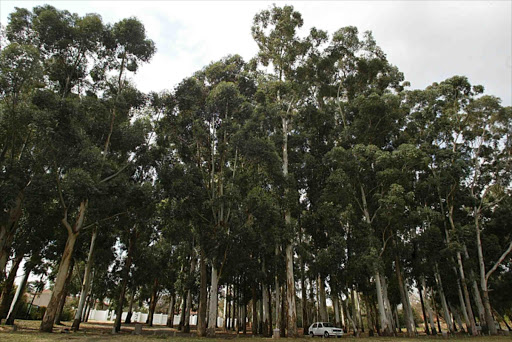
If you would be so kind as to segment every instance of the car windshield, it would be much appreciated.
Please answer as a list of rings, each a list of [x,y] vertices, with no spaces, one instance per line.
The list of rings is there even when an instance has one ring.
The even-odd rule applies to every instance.
[[[331,323],[326,322],[322,324],[324,325],[322,326],[327,327],[333,327],[335,326]]]

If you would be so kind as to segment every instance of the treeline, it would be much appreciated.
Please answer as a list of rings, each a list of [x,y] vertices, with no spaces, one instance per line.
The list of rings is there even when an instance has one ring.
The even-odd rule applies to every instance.
[[[130,312],[147,300],[150,325],[158,302],[168,302],[168,313],[183,312],[179,328],[188,332],[190,311],[198,311],[198,336],[215,335],[219,296],[226,296],[228,315],[239,323],[226,327],[246,333],[246,320],[251,321],[253,334],[294,336],[315,321],[328,321],[327,298],[333,302],[334,323],[352,331],[391,336],[404,326],[410,336],[417,334],[417,324],[422,322],[428,335],[440,331],[439,316],[447,332],[496,333],[500,323],[507,325],[512,315],[512,259],[512,199],[511,195],[512,109],[460,75],[419,90],[407,90],[408,83],[397,67],[390,64],[369,31],[361,35],[355,27],[343,27],[332,34],[313,28],[305,38],[296,34],[304,20],[291,6],[273,7],[255,15],[251,32],[260,50],[249,62],[234,54],[212,63],[182,81],[172,91],[144,94],[129,79],[141,64],[149,62],[156,49],[135,17],[107,25],[97,13],[81,16],[46,5],[29,10],[18,8],[10,15],[0,56],[0,147],[1,183],[0,278],[2,289],[0,316],[12,324],[29,273],[53,284],[52,296],[39,329],[50,332],[60,318],[67,294],[81,294],[72,328],[78,329],[85,309],[106,298],[117,314],[115,329],[120,331],[123,308]],[[415,321],[410,297],[416,290],[422,303],[421,320]],[[14,295],[14,278],[22,264],[25,276]]]

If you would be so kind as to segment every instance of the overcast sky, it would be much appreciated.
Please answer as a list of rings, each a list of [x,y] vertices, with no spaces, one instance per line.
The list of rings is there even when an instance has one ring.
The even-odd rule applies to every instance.
[[[156,42],[157,52],[151,62],[140,69],[134,78],[140,89],[147,92],[173,88],[181,80],[211,62],[229,54],[241,54],[247,61],[256,54],[257,47],[251,36],[250,28],[254,14],[271,6],[273,2],[279,5],[292,4],[304,17],[304,33],[314,26],[332,33],[342,27],[350,25],[358,27],[360,32],[371,30],[378,44],[388,56],[389,61],[400,69],[411,84],[411,88],[424,88],[431,83],[441,81],[454,75],[466,75],[472,84],[481,84],[486,88],[486,93],[500,97],[505,105],[512,105],[512,1],[390,1],[330,1],[326,2],[314,1],[239,1],[191,1],[187,2],[171,1],[46,1],[0,0],[0,22],[6,26],[8,16],[15,6],[31,9],[35,6],[49,3],[59,9],[65,9],[82,15],[93,12],[100,14],[105,22],[113,23],[127,17],[135,16],[141,20],[145,26],[149,37]]]

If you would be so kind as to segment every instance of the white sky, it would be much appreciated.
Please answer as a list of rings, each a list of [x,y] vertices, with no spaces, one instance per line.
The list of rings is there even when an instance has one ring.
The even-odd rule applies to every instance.
[[[292,4],[303,16],[305,31],[314,26],[326,30],[331,34],[341,27],[352,25],[358,27],[360,32],[371,30],[377,42],[387,55],[391,63],[399,67],[413,88],[424,88],[431,83],[441,81],[454,75],[466,75],[471,83],[484,85],[486,93],[500,97],[505,105],[512,105],[512,1],[327,1],[273,1],[278,5]],[[256,54],[257,48],[250,31],[254,14],[271,6],[272,2],[262,1],[136,1],[79,1],[46,1],[0,0],[0,22],[6,26],[8,14],[17,6],[31,9],[35,6],[49,3],[59,9],[65,9],[82,15],[92,12],[100,14],[105,22],[113,23],[124,18],[135,16],[141,20],[145,26],[149,37],[156,42],[157,52],[151,62],[140,69],[134,78],[139,88],[145,92],[171,89],[184,78],[213,61],[230,54],[241,54],[247,61]]]

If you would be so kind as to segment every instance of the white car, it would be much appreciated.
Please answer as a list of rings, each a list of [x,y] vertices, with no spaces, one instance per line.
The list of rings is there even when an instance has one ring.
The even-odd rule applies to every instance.
[[[335,327],[332,323],[326,322],[314,322],[309,328],[309,334],[311,337],[318,336],[330,337],[331,336],[342,337],[343,335],[343,330],[340,328]]]

